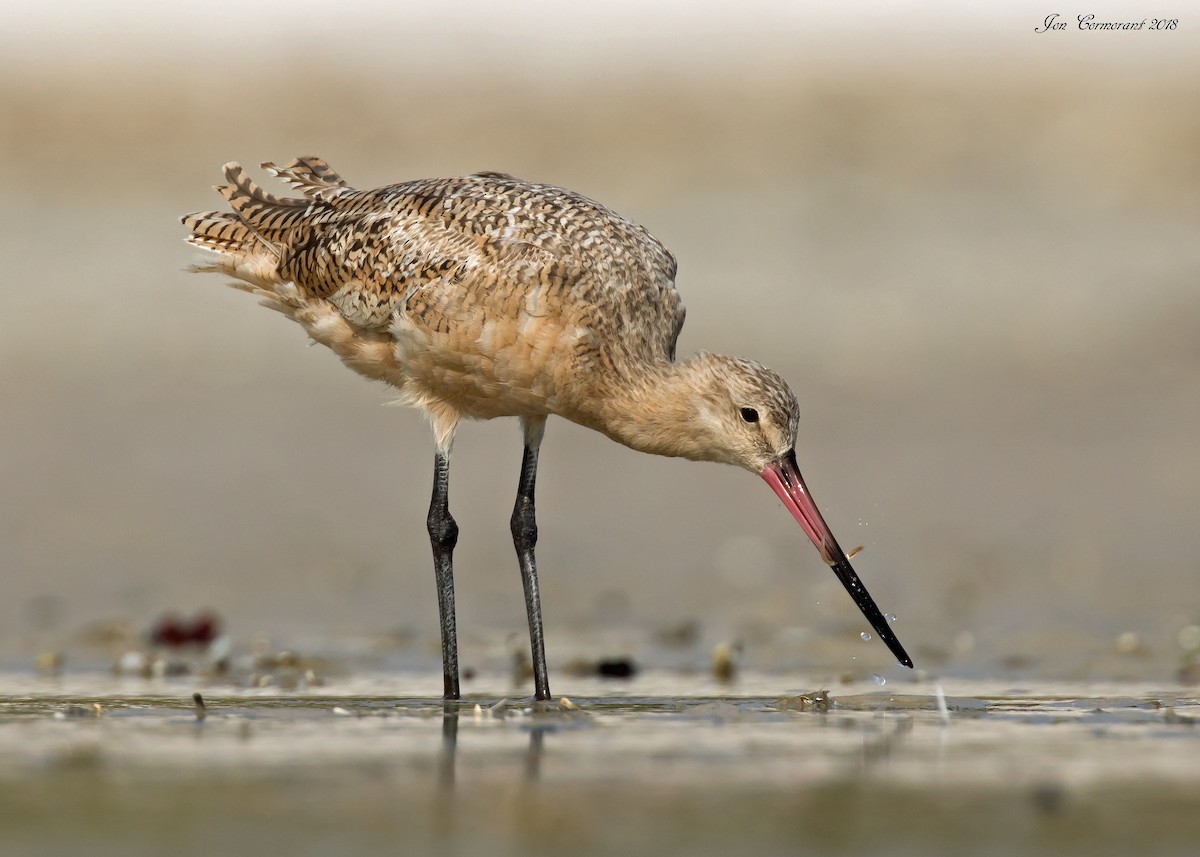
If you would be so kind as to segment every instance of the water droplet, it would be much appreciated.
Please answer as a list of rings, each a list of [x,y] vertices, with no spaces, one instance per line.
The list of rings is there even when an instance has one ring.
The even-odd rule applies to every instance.
[[[871,635],[866,632],[861,632],[860,636],[862,640],[867,641],[871,640]]]
[[[885,614],[885,618],[889,623],[893,623],[897,621],[897,615],[890,613]]]
[[[876,684],[882,686],[886,684],[886,678],[878,674],[873,674],[872,677]]]

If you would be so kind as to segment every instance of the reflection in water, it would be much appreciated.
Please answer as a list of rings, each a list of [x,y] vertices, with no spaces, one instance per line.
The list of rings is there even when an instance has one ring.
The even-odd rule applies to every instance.
[[[452,794],[455,786],[457,743],[461,702],[445,701],[443,705],[442,743],[438,769],[438,780],[441,790],[447,794]],[[540,779],[542,758],[544,750],[544,735],[552,726],[542,723],[533,722],[530,727],[529,745],[526,752],[523,779],[527,782],[536,782]]]
[[[540,780],[544,735],[548,730],[548,726],[535,724],[531,728],[529,745],[526,756],[525,771],[525,781],[531,783]]]
[[[445,701],[443,705],[442,746],[439,768],[439,785],[444,788],[452,788],[455,780],[455,759],[457,744],[459,710],[460,702]]]
[[[858,763],[859,773],[863,775],[890,759],[902,749],[913,728],[913,718],[908,715],[900,715],[893,720],[890,729],[885,728],[873,735],[867,731],[863,731],[861,748]]]
[[[438,838],[444,841],[451,836],[455,828],[455,803],[454,798],[455,776],[455,763],[460,702],[445,701],[443,705],[442,744],[438,767],[438,789],[433,805],[433,828]]]

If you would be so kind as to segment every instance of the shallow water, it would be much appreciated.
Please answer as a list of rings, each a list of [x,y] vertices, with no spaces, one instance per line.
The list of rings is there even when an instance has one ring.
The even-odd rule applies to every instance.
[[[915,683],[881,689],[872,682],[796,692],[788,676],[745,676],[736,695],[689,696],[687,677],[653,676],[634,683],[638,695],[621,695],[624,685],[584,679],[573,683],[580,694],[535,711],[527,701],[486,692],[472,696],[454,713],[420,692],[437,684],[437,675],[363,675],[308,692],[204,687],[204,717],[200,720],[187,680],[133,681],[86,675],[51,681],[11,673],[0,678],[0,848],[6,854],[398,854],[683,853],[705,854],[880,853],[1192,854],[1200,831],[1200,694],[1180,687],[962,682],[937,684]]]

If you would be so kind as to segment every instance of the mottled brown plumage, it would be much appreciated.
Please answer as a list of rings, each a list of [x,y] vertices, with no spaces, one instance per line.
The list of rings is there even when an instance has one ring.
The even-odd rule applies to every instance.
[[[224,167],[228,184],[217,188],[234,213],[202,212],[185,217],[191,243],[218,254],[214,264],[200,269],[223,271],[254,287],[268,304],[297,320],[359,373],[393,384],[404,400],[428,411],[445,449],[460,418],[565,416],[643,451],[731,461],[728,451],[710,447],[717,422],[738,426],[738,407],[753,406],[769,417],[761,426],[777,435],[747,464],[754,470],[792,445],[796,424],[795,399],[779,376],[753,362],[702,354],[681,366],[673,361],[685,310],[674,285],[675,257],[644,228],[573,192],[492,172],[457,178],[420,180],[367,191],[353,190],[320,159],[310,157],[267,169],[303,191],[304,198],[279,198],[265,192],[235,163]],[[696,397],[695,381],[713,395]],[[682,437],[681,427],[691,424],[694,437]],[[742,395],[734,403],[730,384]]]
[[[520,417],[526,432],[526,464],[513,525],[527,589],[536,673],[539,667],[540,619],[533,566],[533,475],[546,416],[561,415],[641,451],[735,464],[763,475],[782,474],[772,485],[835,568],[840,551],[788,460],[796,438],[798,411],[795,397],[779,375],[753,361],[703,353],[677,363],[674,353],[685,313],[675,285],[676,259],[645,229],[578,193],[490,171],[457,178],[416,180],[365,191],[353,189],[321,159],[304,156],[283,167],[262,166],[303,193],[300,198],[275,197],[256,185],[236,162],[225,165],[226,184],[216,188],[233,210],[185,215],[189,242],[214,254],[212,262],[193,269],[223,272],[304,327],[313,339],[329,347],[353,370],[396,387],[403,402],[422,408],[435,428],[439,480],[444,481],[453,436],[462,418]],[[430,525],[441,590],[447,586],[455,529],[436,482]],[[453,624],[452,590],[442,610],[447,697],[457,696],[457,667],[451,684]],[[543,663],[536,681],[539,699],[548,694]]]

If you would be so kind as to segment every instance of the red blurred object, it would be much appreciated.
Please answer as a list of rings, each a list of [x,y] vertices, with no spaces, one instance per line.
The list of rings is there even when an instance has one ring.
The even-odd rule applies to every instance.
[[[175,648],[189,645],[208,646],[220,635],[221,619],[212,611],[202,611],[189,620],[174,613],[166,613],[154,623],[149,633],[150,641],[155,645],[164,647]]]

